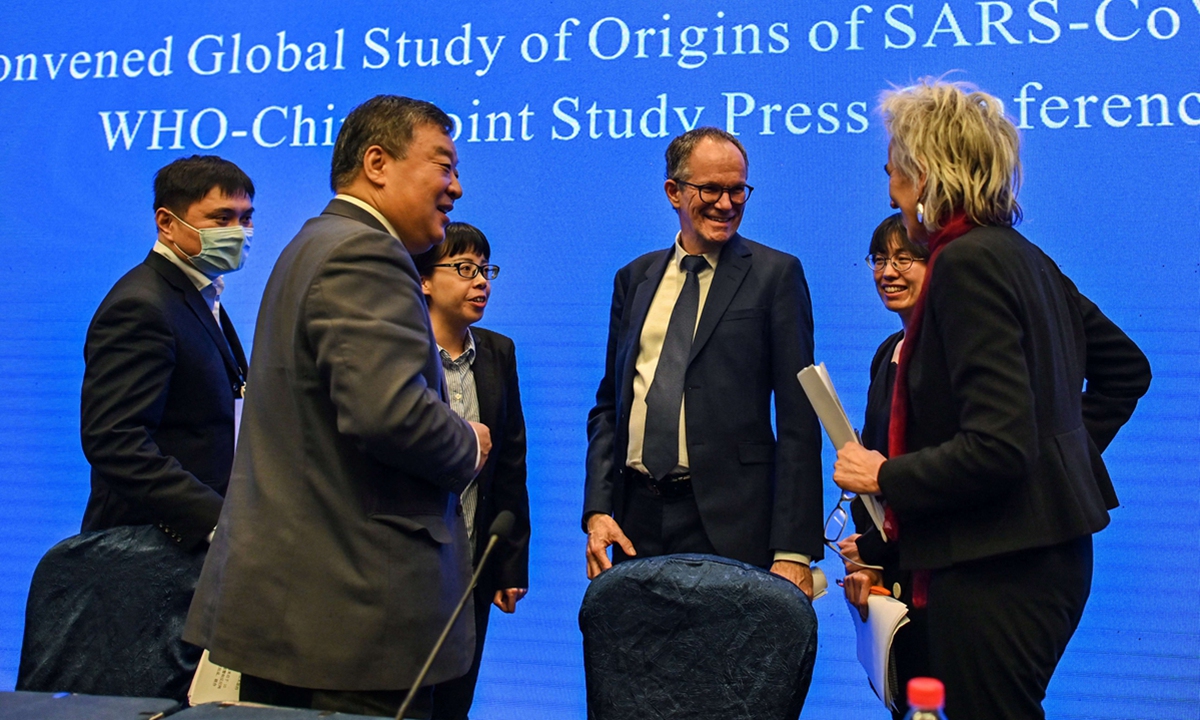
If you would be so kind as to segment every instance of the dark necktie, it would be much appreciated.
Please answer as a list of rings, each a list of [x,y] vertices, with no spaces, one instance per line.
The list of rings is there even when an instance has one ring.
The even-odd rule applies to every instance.
[[[678,465],[678,453],[680,414],[687,363],[695,331],[700,293],[698,272],[710,265],[701,255],[687,255],[681,263],[686,275],[683,288],[672,312],[652,384],[646,396],[647,411],[643,447],[643,463],[653,478],[662,479]]]

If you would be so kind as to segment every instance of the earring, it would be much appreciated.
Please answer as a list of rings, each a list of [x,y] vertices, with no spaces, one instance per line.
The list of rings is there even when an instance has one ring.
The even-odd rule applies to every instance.
[[[924,224],[924,207],[922,202],[917,202],[916,209],[917,219],[919,223]]]

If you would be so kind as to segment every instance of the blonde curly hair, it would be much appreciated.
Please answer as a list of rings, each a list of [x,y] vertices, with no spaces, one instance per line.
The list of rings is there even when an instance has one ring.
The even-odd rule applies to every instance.
[[[974,224],[1010,226],[1021,220],[1022,212],[1016,198],[1021,183],[1020,140],[1016,127],[1005,115],[1002,101],[966,83],[946,81],[926,76],[910,87],[892,89],[881,93],[880,107],[890,139],[892,172],[901,172],[917,187],[924,176],[925,186],[921,199],[924,208],[923,223],[928,231],[935,232],[955,211],[963,211]]]

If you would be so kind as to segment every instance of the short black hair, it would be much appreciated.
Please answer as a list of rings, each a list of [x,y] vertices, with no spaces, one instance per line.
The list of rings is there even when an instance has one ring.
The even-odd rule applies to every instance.
[[[154,209],[165,208],[180,216],[193,204],[204,198],[215,187],[219,187],[226,197],[244,195],[253,200],[255,190],[252,181],[237,165],[220,157],[212,155],[193,155],[189,157],[178,159],[158,170],[154,179]]]
[[[926,245],[913,242],[908,236],[901,213],[896,213],[884,219],[873,232],[869,248],[869,255],[886,255],[888,251],[888,246],[894,241],[898,244],[900,249],[909,253],[914,259],[927,260],[930,254],[929,249]]]
[[[687,163],[698,144],[705,138],[732,143],[742,155],[748,171],[749,167],[747,152],[741,142],[732,134],[719,128],[711,126],[703,126],[686,132],[673,139],[665,152],[666,168],[666,175],[667,179],[686,180]]]
[[[394,158],[404,158],[417,125],[431,124],[441,128],[448,135],[452,133],[453,123],[447,114],[430,102],[394,95],[378,95],[357,106],[347,115],[336,140],[331,162],[330,185],[334,192],[351,184],[361,168],[365,152],[370,146],[378,145]]]
[[[490,260],[490,245],[484,233],[473,225],[462,222],[451,222],[446,227],[445,240],[427,251],[413,257],[414,262],[421,276],[427,277],[432,273],[433,265],[448,257],[469,253],[475,253],[482,257],[486,262]]]

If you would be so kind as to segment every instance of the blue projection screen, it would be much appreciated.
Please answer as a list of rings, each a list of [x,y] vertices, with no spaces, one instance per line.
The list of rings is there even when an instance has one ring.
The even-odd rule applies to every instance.
[[[493,615],[475,710],[484,718],[584,718],[585,696],[577,612],[586,583],[580,520],[587,413],[600,377],[613,272],[638,254],[669,245],[678,223],[661,190],[668,139],[699,123],[734,131],[748,148],[754,196],[746,211],[742,234],[801,257],[812,290],[818,359],[827,364],[852,417],[861,418],[871,353],[898,321],[881,307],[863,260],[872,228],[887,214],[886,139],[876,107],[880,90],[931,74],[969,81],[1000,97],[1023,132],[1025,234],[1038,244],[1144,349],[1154,367],[1154,386],[1106,456],[1123,504],[1098,536],[1094,588],[1086,615],[1049,690],[1046,707],[1054,718],[1196,718],[1200,707],[1200,341],[1200,0],[1041,0],[921,2],[640,2],[252,3],[99,2],[58,4],[8,0],[0,11],[0,188],[7,199],[0,220],[0,407],[0,689],[15,684],[28,580],[42,552],[77,529],[88,490],[88,467],[80,450],[78,410],[84,331],[103,294],[154,244],[151,179],[155,170],[179,156],[213,152],[240,164],[257,184],[254,248],[246,269],[229,277],[224,303],[247,344],[267,276],[282,246],[327,202],[329,153],[341,120],[352,106],[380,92],[430,99],[455,116],[464,195],[452,215],[485,229],[502,270],[484,324],[516,339],[528,427],[533,530],[531,592],[513,617]],[[847,606],[835,594],[817,602],[821,647],[804,718],[885,717],[857,663]],[[827,480],[826,507],[837,495]]]

